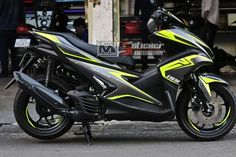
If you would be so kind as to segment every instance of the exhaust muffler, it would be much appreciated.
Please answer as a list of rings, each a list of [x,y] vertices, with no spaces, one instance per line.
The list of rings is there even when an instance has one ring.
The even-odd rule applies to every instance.
[[[41,104],[45,106],[47,108],[51,109],[55,112],[59,114],[65,113],[69,110],[69,106],[65,103],[63,99],[52,91],[33,79],[27,75],[21,72],[14,72],[14,77],[20,88],[27,92],[35,99]]]
[[[20,88],[27,92],[31,96],[39,103],[45,107],[46,108],[50,109],[55,113],[63,116],[67,116],[71,118],[72,120],[77,121],[93,121],[97,119],[98,118],[97,111],[97,102],[95,98],[91,95],[85,92],[71,91],[67,93],[69,97],[73,99],[76,102],[80,109],[76,108],[72,109],[68,106],[64,100],[52,90],[49,89],[22,72],[14,72],[14,77]]]

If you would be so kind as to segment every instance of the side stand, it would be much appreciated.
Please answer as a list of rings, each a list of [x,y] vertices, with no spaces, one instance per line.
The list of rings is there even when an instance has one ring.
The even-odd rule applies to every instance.
[[[89,146],[90,144],[91,146],[93,137],[91,131],[91,127],[89,123],[90,122],[82,122],[82,133],[75,133],[75,135],[85,135],[85,137],[88,143]]]

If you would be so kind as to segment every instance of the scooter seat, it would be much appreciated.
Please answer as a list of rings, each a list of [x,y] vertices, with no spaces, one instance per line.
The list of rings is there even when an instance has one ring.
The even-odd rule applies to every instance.
[[[132,66],[134,65],[134,61],[132,57],[128,56],[125,56],[119,55],[119,57],[98,57],[98,52],[99,49],[97,45],[95,45],[89,44],[79,39],[75,34],[71,33],[66,33],[50,32],[46,32],[48,33],[59,36],[63,37],[65,39],[74,46],[78,48],[79,49],[83,50],[88,53],[94,56],[95,57],[97,57],[102,60],[107,61],[105,62],[120,64],[128,66]]]

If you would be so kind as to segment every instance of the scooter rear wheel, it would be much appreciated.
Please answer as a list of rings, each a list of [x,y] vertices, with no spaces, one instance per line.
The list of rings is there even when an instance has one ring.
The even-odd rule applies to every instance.
[[[44,140],[54,139],[59,137],[66,133],[73,125],[73,121],[67,117],[63,117],[59,115],[54,114],[53,112],[46,108],[41,105],[30,96],[30,95],[31,94],[26,92],[21,89],[19,89],[16,95],[14,105],[14,112],[15,118],[18,124],[22,130],[23,130],[29,135],[36,138]],[[52,89],[58,90],[69,91],[68,86],[66,86],[64,81],[60,81],[60,79],[59,78],[51,77],[48,84],[49,87],[53,87]],[[43,77],[37,77],[36,80],[42,83],[43,82],[45,78]]]

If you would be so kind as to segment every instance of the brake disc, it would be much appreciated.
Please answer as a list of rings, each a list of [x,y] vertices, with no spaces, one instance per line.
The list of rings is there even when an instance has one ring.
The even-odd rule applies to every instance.
[[[213,103],[210,105],[212,105],[214,109],[212,115],[208,116],[206,116],[206,113],[204,111],[200,110],[196,112],[194,112],[196,118],[199,122],[199,123],[207,125],[211,125],[214,124],[220,120],[222,116],[222,105],[221,105],[217,103]]]

